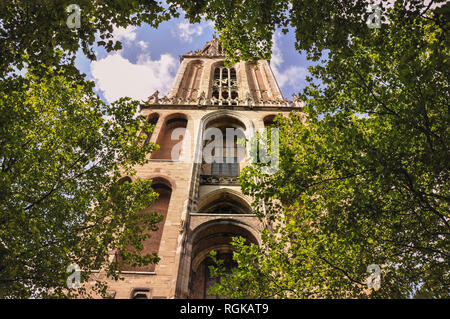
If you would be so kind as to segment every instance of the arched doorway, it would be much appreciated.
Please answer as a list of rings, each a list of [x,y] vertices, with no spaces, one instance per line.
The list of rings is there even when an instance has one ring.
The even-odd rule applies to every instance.
[[[194,231],[194,235],[192,244],[191,265],[189,288],[189,298],[204,299],[213,299],[217,297],[208,294],[208,289],[217,282],[217,278],[212,277],[209,270],[209,266],[214,264],[210,256],[210,251],[217,251],[217,258],[224,261],[224,265],[229,272],[235,265],[232,259],[232,247],[231,242],[233,237],[244,237],[248,243],[258,244],[258,241],[254,233],[249,226],[231,219],[222,219],[208,222],[198,227],[198,230]]]

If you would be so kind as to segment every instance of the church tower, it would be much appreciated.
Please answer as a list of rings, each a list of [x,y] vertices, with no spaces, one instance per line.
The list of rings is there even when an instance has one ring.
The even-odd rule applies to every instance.
[[[293,103],[283,97],[268,61],[261,60],[256,63],[241,62],[229,67],[224,65],[225,56],[216,37],[201,49],[179,57],[181,62],[172,87],[167,96],[159,97],[157,91],[151,96],[146,104],[141,106],[141,111],[148,121],[154,124],[155,128],[148,140],[161,146],[159,150],[151,154],[149,163],[137,169],[136,177],[152,180],[154,189],[160,196],[146,211],[159,213],[165,218],[159,225],[159,230],[144,242],[144,253],[156,252],[161,259],[157,265],[134,268],[125,266],[123,273],[125,281],[110,282],[110,293],[117,298],[213,298],[207,294],[207,288],[215,283],[208,270],[210,251],[216,250],[225,263],[231,265],[231,238],[239,235],[256,244],[260,243],[259,231],[262,226],[252,211],[251,204],[252,199],[242,194],[238,181],[238,176],[243,167],[249,163],[249,150],[237,141],[241,138],[250,139],[254,133],[272,124],[275,116],[280,113],[285,114],[293,110],[301,111],[301,101],[294,99]]]

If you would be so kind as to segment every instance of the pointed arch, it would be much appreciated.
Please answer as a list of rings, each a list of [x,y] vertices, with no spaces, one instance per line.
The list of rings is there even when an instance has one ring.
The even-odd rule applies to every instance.
[[[224,266],[231,272],[231,268],[236,266],[232,259],[232,253],[233,251],[231,243],[233,237],[239,236],[244,238],[248,243],[259,244],[258,237],[254,229],[245,223],[231,219],[215,219],[200,225],[193,231],[192,236],[191,269],[189,287],[189,298],[216,298],[207,294],[209,287],[214,284],[217,280],[211,277],[208,266],[212,264],[208,254],[213,250],[218,253],[218,258],[224,260]]]
[[[182,149],[180,148],[177,154],[172,154],[173,147],[177,144],[182,142],[184,138],[185,131],[187,127],[188,120],[186,115],[182,113],[174,113],[169,115],[165,117],[164,123],[160,131],[156,142],[160,147],[160,149],[154,152],[151,157],[153,159],[158,159],[171,160],[175,161],[179,159]]]
[[[157,124],[160,117],[160,114],[156,112],[149,114],[146,120],[149,123],[153,126],[153,130],[152,132],[148,132],[146,133],[147,137],[145,143],[149,143]]]
[[[203,71],[204,66],[204,62],[201,60],[195,60],[188,62],[183,76],[177,92],[176,97],[184,99],[193,99],[197,98]]]
[[[155,253],[158,254],[160,246],[165,223],[173,189],[171,182],[165,177],[159,176],[152,178],[152,187],[155,192],[158,193],[158,198],[147,208],[140,212],[140,214],[149,214],[156,212],[164,218],[157,226],[159,228],[155,231],[146,231],[151,234],[151,238],[146,238],[143,242],[144,247],[141,253],[142,255]],[[133,267],[124,263],[122,266],[122,270],[128,271],[147,272],[153,272],[155,269],[155,265],[151,264],[146,266],[138,267]],[[132,249],[131,247],[126,249]]]
[[[271,115],[267,115],[263,118],[264,126],[265,127],[272,126],[276,124],[276,122],[274,120],[277,115],[278,114],[269,114]]]
[[[252,210],[250,200],[243,195],[239,192],[235,190],[226,188],[221,188],[223,189],[218,189],[204,195],[199,201],[197,212],[199,213],[218,214],[251,214]],[[228,213],[221,208],[227,207],[230,209]]]

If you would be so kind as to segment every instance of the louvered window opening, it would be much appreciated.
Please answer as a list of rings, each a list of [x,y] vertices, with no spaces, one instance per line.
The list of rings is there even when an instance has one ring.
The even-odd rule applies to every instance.
[[[214,77],[212,91],[213,89],[212,97],[214,101],[213,104],[216,105],[238,105],[238,86],[237,82],[236,71],[234,68],[220,67],[216,67],[214,73]]]

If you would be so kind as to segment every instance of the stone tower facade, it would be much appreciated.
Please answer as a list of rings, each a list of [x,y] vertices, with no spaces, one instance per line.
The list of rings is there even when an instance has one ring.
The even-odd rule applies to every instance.
[[[137,177],[152,180],[154,189],[160,196],[146,211],[156,211],[165,217],[159,225],[159,230],[144,242],[144,253],[157,252],[161,259],[158,264],[139,268],[124,267],[123,275],[126,280],[110,283],[111,294],[117,298],[211,298],[207,293],[207,288],[215,282],[208,274],[209,252],[215,250],[227,261],[231,263],[231,237],[243,236],[250,242],[260,244],[259,231],[262,225],[252,212],[251,199],[242,194],[238,181],[239,173],[249,160],[249,151],[236,140],[239,138],[251,138],[256,131],[260,131],[271,124],[278,113],[286,114],[293,110],[301,111],[301,102],[294,95],[294,101],[284,99],[268,62],[260,60],[255,64],[248,62],[240,62],[230,68],[223,64],[225,58],[217,39],[213,38],[202,49],[180,56],[181,63],[172,87],[167,96],[159,97],[157,92],[150,96],[147,104],[141,106],[141,113],[156,126],[149,140],[160,145],[160,149],[152,154],[149,164],[137,168]]]

